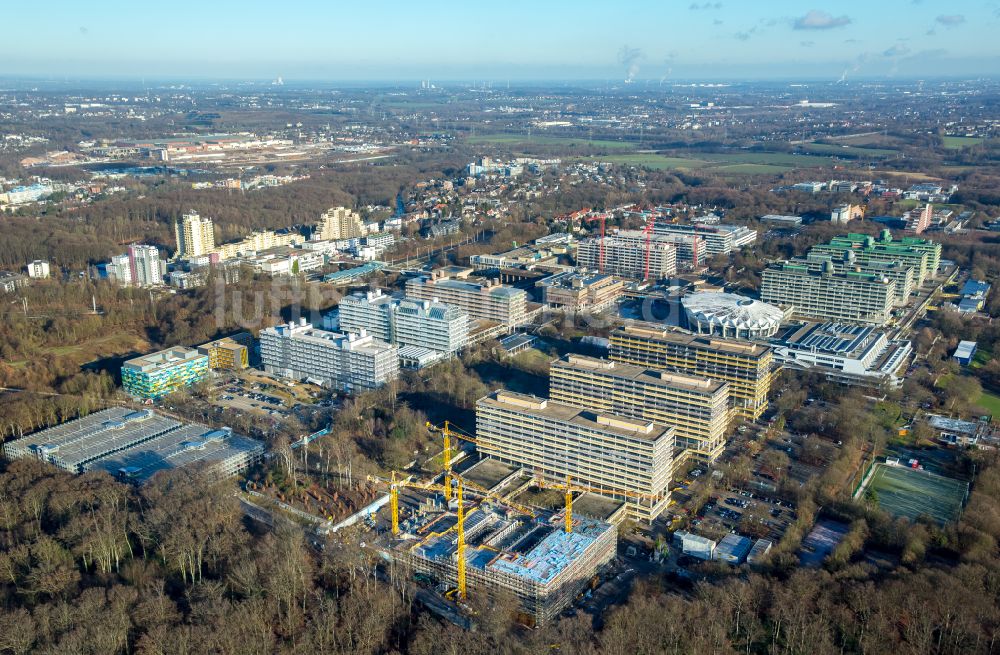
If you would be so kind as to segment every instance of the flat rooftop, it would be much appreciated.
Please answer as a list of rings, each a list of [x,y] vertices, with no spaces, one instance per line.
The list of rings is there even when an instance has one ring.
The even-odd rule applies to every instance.
[[[573,533],[565,534],[563,514],[539,510],[536,517],[506,510],[491,503],[479,504],[477,491],[466,497],[466,561],[469,568],[512,575],[543,586],[549,584],[564,570],[585,554],[599,538],[616,528],[605,522],[574,512]],[[420,512],[407,521],[403,540],[395,543],[394,547],[408,550],[417,557],[455,563],[457,548],[457,518],[454,511],[442,509]]]
[[[553,367],[568,368],[578,370],[587,370],[645,384],[711,395],[728,388],[728,382],[702,377],[656,370],[614,361],[573,354],[568,354],[551,363]]]
[[[5,444],[5,454],[15,457],[35,457],[75,472],[97,469],[116,475],[122,467],[134,469],[128,477],[143,482],[159,470],[183,466],[199,461],[221,461],[241,452],[263,452],[263,443],[233,433],[227,428],[216,430],[202,424],[188,424],[156,413],[149,409],[135,411],[124,408],[109,408]]]
[[[466,479],[492,492],[507,485],[503,484],[518,475],[520,468],[499,461],[491,458],[484,458],[461,473],[462,478]]]
[[[189,362],[204,356],[195,349],[182,346],[178,346],[130,359],[123,363],[123,368],[135,370],[147,370]]]
[[[873,338],[882,334],[870,326],[851,325],[832,322],[823,323],[807,323],[790,328],[779,340],[784,343],[793,347],[812,351],[843,355],[848,355],[860,351]]]
[[[573,512],[574,516],[579,515],[602,521],[608,521],[625,505],[626,501],[619,500],[591,492],[587,492],[582,494],[573,500]]]
[[[135,447],[98,461],[92,468],[106,471],[113,476],[120,476],[139,483],[144,483],[159,471],[191,465],[203,462],[209,464],[223,461],[242,454],[258,454],[264,451],[264,443],[232,433],[230,429],[214,429],[197,423],[183,426]]]
[[[506,391],[497,391],[479,400],[477,405],[488,405],[499,409],[512,410],[566,423],[588,430],[597,431],[645,441],[654,441],[672,436],[673,428],[649,422],[605,414],[601,414],[577,407],[530,395]]]
[[[66,468],[86,467],[88,463],[108,454],[180,427],[182,423],[173,419],[159,415],[147,409],[136,411],[124,408],[110,408],[30,435],[9,444],[14,447],[29,449],[47,460],[54,459]]]
[[[669,328],[657,323],[636,322],[635,324],[616,329],[612,334],[617,334],[625,336],[638,336],[691,347],[698,347],[754,357],[760,357],[772,351],[770,346],[754,343],[726,340],[704,335],[700,336]]]

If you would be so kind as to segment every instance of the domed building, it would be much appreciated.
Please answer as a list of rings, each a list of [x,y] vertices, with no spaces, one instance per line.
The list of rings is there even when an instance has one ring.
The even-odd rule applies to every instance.
[[[735,294],[723,292],[710,292],[706,291],[687,295],[680,300],[685,312],[689,329],[700,334],[710,334],[726,338],[753,339],[762,339],[772,336],[777,332],[784,317],[783,311],[777,307],[763,302]]]

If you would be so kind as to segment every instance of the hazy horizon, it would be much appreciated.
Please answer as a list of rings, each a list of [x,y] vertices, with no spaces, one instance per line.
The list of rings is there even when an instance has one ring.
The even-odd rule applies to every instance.
[[[336,5],[306,1],[275,5],[258,2],[197,3],[190,0],[138,8],[116,2],[73,3],[55,0],[41,22],[36,7],[21,5],[5,8],[8,24],[33,27],[9,30],[0,46],[0,75],[118,79],[259,79],[363,81],[546,81],[683,80],[860,79],[976,76],[1000,73],[1000,48],[992,35],[1000,25],[1000,4],[957,0],[946,5],[918,0],[871,3],[849,0],[824,5],[783,0],[762,5],[691,1],[637,2],[614,8],[590,2],[534,4],[513,0],[500,7],[428,5],[389,2],[374,6]]]

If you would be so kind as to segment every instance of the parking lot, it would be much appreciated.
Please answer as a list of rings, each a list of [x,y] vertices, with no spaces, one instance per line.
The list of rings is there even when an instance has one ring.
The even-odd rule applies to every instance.
[[[336,399],[328,398],[329,393],[320,387],[277,379],[259,371],[249,370],[220,376],[213,382],[210,394],[213,404],[220,408],[226,408],[241,412],[281,418],[288,417],[294,414],[301,419],[306,420],[316,413],[332,409],[336,404]]]
[[[724,533],[737,532],[775,540],[779,539],[795,517],[794,505],[786,501],[744,489],[730,488],[710,498],[692,522],[692,527],[700,534]]]

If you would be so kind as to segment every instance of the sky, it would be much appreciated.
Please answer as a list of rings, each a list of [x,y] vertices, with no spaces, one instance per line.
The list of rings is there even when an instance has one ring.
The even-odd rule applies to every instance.
[[[0,40],[0,75],[60,78],[142,79],[262,79],[350,81],[625,80],[648,81],[715,79],[848,79],[994,76],[1000,74],[1000,0],[820,0],[805,2],[774,0],[680,1],[506,0],[502,2],[369,1],[149,0],[46,0],[40,5],[19,1],[3,8],[6,27]]]

